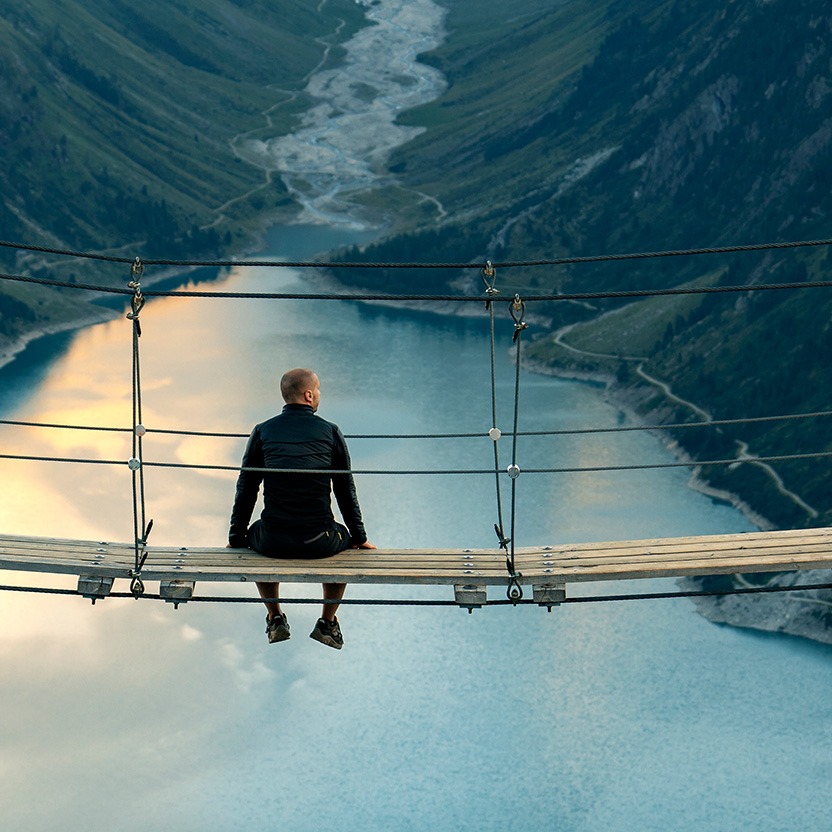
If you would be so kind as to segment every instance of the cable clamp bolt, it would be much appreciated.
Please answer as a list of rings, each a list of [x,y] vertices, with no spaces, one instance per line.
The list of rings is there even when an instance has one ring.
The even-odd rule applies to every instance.
[[[513,339],[513,343],[516,343],[522,331],[529,327],[524,319],[526,307],[524,301],[520,298],[519,294],[516,294],[510,308],[511,315],[514,322],[515,328]]]
[[[132,471],[138,471],[142,466],[141,462],[138,458],[132,457],[127,461],[128,468]]]
[[[489,438],[496,442],[501,438],[502,434],[500,430],[496,427],[492,427],[488,433]]]
[[[516,480],[521,474],[521,470],[519,466],[515,464],[508,465],[507,471],[508,475],[512,480]]]
[[[139,257],[137,256],[134,261],[131,265],[131,273],[136,283],[140,280],[144,270],[144,265]],[[130,288],[133,288],[132,284]]]
[[[142,296],[140,279],[144,270],[144,266],[139,257],[136,257],[134,262],[131,266],[131,272],[132,278],[128,284],[128,288],[132,289],[134,293],[131,302],[132,311],[127,314],[127,318],[135,321],[137,326],[139,314],[145,302],[143,294]]]
[[[135,571],[131,570],[132,579],[130,585],[130,591],[137,600],[145,591],[145,587],[143,582],[140,577],[140,573],[135,573]]]
[[[482,271],[482,278],[485,285],[485,292],[488,297],[485,304],[485,308],[488,310],[490,308],[491,298],[496,295],[501,293],[493,286],[496,279],[496,270],[489,259],[487,260],[485,266]]]

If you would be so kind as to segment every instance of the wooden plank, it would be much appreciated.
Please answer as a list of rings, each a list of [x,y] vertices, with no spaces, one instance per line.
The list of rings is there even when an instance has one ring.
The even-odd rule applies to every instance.
[[[608,567],[637,563],[646,566],[651,564],[678,563],[706,561],[731,561],[744,571],[768,571],[762,567],[767,563],[774,563],[786,558],[815,561],[824,564],[832,564],[832,554],[829,547],[800,546],[767,551],[734,553],[723,551],[712,551],[665,554],[633,555],[626,557],[593,557],[564,559],[528,560],[519,558],[514,562],[519,570],[545,571],[551,568],[564,568],[573,567],[583,569],[597,568],[602,570]]]
[[[540,588],[540,597],[555,598],[542,588],[569,582],[826,568],[832,568],[832,528],[593,543],[518,548],[514,554],[520,583]],[[141,578],[169,582],[218,581],[262,581],[335,582],[377,584],[426,584],[484,587],[507,584],[503,551],[478,549],[348,550],[330,558],[311,561],[266,558],[247,549],[148,547],[148,557]],[[0,569],[82,575],[94,580],[130,577],[136,552],[131,544],[0,535]]]
[[[563,559],[572,558],[581,558],[593,553],[603,556],[611,557],[648,554],[671,554],[677,552],[715,550],[720,550],[738,553],[745,551],[759,551],[778,548],[785,549],[800,545],[812,545],[832,547],[832,538],[822,535],[795,534],[787,538],[781,536],[769,538],[764,538],[740,535],[734,536],[675,539],[671,538],[659,541],[632,541],[608,543],[598,543],[553,547],[517,549],[515,557],[534,557]]]
[[[687,561],[667,561],[663,563],[640,564],[636,561],[630,563],[582,568],[578,566],[551,567],[544,570],[545,576],[553,580],[572,582],[602,581],[649,578],[693,576],[702,576],[718,574],[737,574],[761,572],[785,572],[828,568],[832,568],[832,560],[828,557],[821,559],[802,559],[790,556],[783,556],[778,558],[761,561],[747,562],[738,562],[734,559]]]
[[[636,539],[613,541],[576,543],[537,547],[521,547],[516,549],[516,553],[530,553],[579,552],[600,548],[610,551],[618,549],[637,548],[641,550],[658,548],[675,547],[687,548],[698,545],[723,545],[733,549],[743,548],[748,545],[775,545],[779,543],[792,541],[797,538],[818,539],[825,539],[832,543],[832,528],[828,527],[810,529],[786,530],[748,532],[725,535],[711,535],[680,537]]]

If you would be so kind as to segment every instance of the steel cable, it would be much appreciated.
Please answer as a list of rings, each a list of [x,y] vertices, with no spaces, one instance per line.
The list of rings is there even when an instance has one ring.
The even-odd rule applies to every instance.
[[[625,425],[601,428],[559,429],[532,431],[518,431],[517,436],[523,437],[564,436],[641,431],[656,431],[715,427],[828,417],[832,416],[832,410],[802,413],[706,420],[694,422],[636,425]],[[434,439],[481,439],[486,435],[481,432],[459,433],[389,434],[345,434],[345,438],[351,440],[411,440]],[[55,429],[130,433],[132,429],[128,427],[101,426],[0,419],[0,425]],[[147,434],[174,436],[187,436],[215,438],[247,439],[248,433],[147,428]]]
[[[495,268],[509,268],[568,265],[590,263],[740,253],[828,246],[832,245],[832,239],[791,241],[642,252],[497,262],[493,264]],[[197,260],[141,258],[144,264],[158,266],[231,268],[236,267],[328,268],[405,269],[481,269],[484,264],[468,262],[463,263],[445,262],[441,263],[399,262],[331,262],[256,260]],[[93,252],[87,252],[8,241],[0,241],[0,246],[38,253],[52,254],[58,256],[96,260],[113,263],[134,263],[134,258],[122,257]]]
[[[832,590],[832,583],[822,582],[803,585],[785,586],[737,587],[718,590],[690,590],[567,597],[559,604],[604,603],[622,601],[644,601],[793,593],[799,592]],[[137,597],[133,593],[117,591],[95,598],[102,601],[104,597],[121,599],[134,598],[143,600],[164,601],[178,605],[187,603],[262,604],[264,599],[258,597],[234,596],[192,596],[186,600],[166,598],[156,593],[145,593]],[[344,598],[337,602],[342,605],[365,606],[396,606],[457,607],[462,606],[454,600],[444,599],[420,599]],[[7,592],[82,597],[91,597],[76,589],[6,585],[0,585],[0,592]],[[550,606],[530,599],[506,599],[486,599],[481,606],[504,606],[509,605]],[[336,602],[318,598],[277,598],[265,600],[278,602],[282,604],[317,605]]]

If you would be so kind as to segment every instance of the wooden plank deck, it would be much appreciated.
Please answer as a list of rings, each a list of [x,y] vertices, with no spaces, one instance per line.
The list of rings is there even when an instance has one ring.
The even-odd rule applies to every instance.
[[[620,541],[521,549],[515,554],[516,569],[539,579],[545,577],[559,582],[600,581],[647,578],[794,571],[832,567],[832,528],[811,529],[627,541]]]
[[[519,548],[514,554],[519,584],[533,587],[542,604],[565,597],[565,584],[576,582],[802,570],[832,567],[832,528],[622,541]],[[314,561],[265,558],[247,549],[170,547],[150,546],[141,577],[143,581],[158,581],[181,601],[185,601],[196,582],[286,581],[295,582],[340,582],[356,584],[406,584],[455,586],[457,602],[470,607],[475,599],[484,600],[486,586],[507,586],[505,555],[501,550],[402,549],[348,550],[329,558]],[[130,579],[134,561],[133,544],[0,535],[0,569],[78,575],[98,598],[106,595],[114,579]]]

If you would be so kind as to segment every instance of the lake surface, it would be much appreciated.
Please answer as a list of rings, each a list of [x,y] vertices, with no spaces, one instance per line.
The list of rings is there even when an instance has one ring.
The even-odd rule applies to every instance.
[[[308,639],[318,607],[287,606],[294,637],[281,645],[267,645],[260,606],[189,603],[176,610],[157,602],[108,599],[94,605],[74,599],[2,593],[0,639],[4,670],[0,684],[0,800],[8,829],[233,830],[244,828],[379,830],[741,830],[826,829],[832,772],[832,653],[828,647],[711,625],[685,600],[576,604],[554,609],[492,607],[469,614],[454,608],[344,606],[345,650],[334,652]],[[321,415],[340,424],[345,434],[483,432],[491,426],[488,316],[460,319],[349,302],[174,299],[150,300],[141,315],[144,422],[151,428],[245,432],[280,407],[276,380],[291,365],[313,366],[322,381]],[[744,516],[689,489],[686,470],[663,470],[569,475],[523,474],[518,481],[517,545],[750,530]],[[2,417],[77,424],[130,425],[131,330],[123,318],[33,347],[0,375]],[[133,535],[127,467],[1,461],[0,526],[5,532],[125,540]],[[380,546],[494,546],[494,476],[362,476],[356,482],[370,538]],[[234,487],[233,473],[146,470],[152,543],[223,545]],[[520,430],[614,427],[623,418],[597,387],[522,373]],[[522,469],[670,461],[656,436],[638,433],[520,439],[517,458]],[[354,468],[392,470],[482,468],[494,461],[490,439],[459,440],[350,440]],[[127,460],[130,442],[119,434],[0,427],[2,451]],[[145,459],[237,465],[245,440],[147,436]],[[290,291],[308,288],[308,274],[239,267],[209,287],[231,291]],[[499,427],[511,430],[515,370],[509,348],[514,324],[503,309],[497,319]],[[303,257],[313,251],[317,235],[302,227],[274,235],[270,256]],[[348,597],[447,598],[450,589],[349,588]],[[577,586],[570,595],[673,588],[672,581]],[[67,579],[3,575],[3,580],[71,587]],[[253,587],[201,587],[198,592],[251,595]],[[286,586],[287,593],[308,598],[310,588]]]

